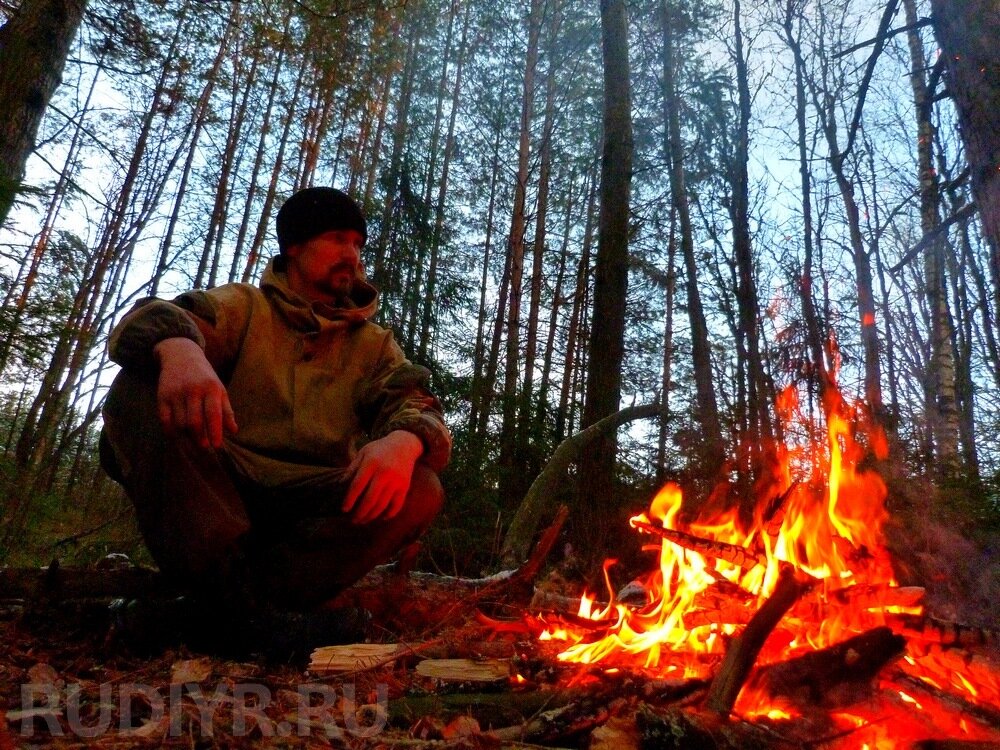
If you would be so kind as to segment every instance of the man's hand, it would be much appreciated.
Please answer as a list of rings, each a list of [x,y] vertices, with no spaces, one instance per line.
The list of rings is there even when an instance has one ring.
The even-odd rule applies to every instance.
[[[376,520],[387,520],[396,516],[403,507],[410,485],[414,467],[423,450],[423,444],[417,436],[407,431],[397,430],[378,440],[373,441],[363,446],[347,470],[354,473],[341,510],[352,515],[353,524],[364,524]]]
[[[198,344],[188,338],[169,338],[158,343],[153,351],[160,364],[157,398],[159,418],[168,435],[185,434],[203,448],[218,448],[222,445],[223,431],[232,434],[238,430],[226,389]]]

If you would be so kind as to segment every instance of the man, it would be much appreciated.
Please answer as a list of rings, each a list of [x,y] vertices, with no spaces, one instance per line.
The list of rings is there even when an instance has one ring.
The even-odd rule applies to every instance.
[[[170,302],[152,299],[139,302],[111,333],[109,355],[124,368],[110,389],[104,410],[101,459],[109,473],[122,484],[135,505],[140,529],[161,571],[192,591],[196,602],[213,602],[249,621],[263,612],[313,610],[420,536],[440,509],[443,497],[437,474],[449,460],[451,441],[437,401],[426,389],[427,371],[408,362],[388,331],[372,323],[378,293],[364,278],[360,255],[367,236],[366,222],[356,202],[337,189],[320,187],[304,189],[285,201],[276,219],[280,254],[268,265],[259,287],[240,283],[184,294]]]

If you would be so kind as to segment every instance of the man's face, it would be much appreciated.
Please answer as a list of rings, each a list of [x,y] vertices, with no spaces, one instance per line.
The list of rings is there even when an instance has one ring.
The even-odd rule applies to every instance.
[[[352,229],[328,231],[302,243],[288,247],[285,253],[287,260],[287,275],[290,288],[311,301],[337,306],[350,295],[354,283],[361,271],[360,252],[365,240],[360,233]]]

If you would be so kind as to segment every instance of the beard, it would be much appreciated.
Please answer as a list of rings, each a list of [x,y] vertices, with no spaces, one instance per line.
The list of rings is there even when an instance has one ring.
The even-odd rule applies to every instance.
[[[339,264],[330,268],[327,276],[321,284],[322,291],[332,297],[338,304],[350,299],[355,279],[355,267],[350,264]]]

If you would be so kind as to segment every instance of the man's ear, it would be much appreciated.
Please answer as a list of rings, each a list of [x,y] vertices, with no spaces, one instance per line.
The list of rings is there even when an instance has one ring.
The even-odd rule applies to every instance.
[[[293,259],[298,257],[301,251],[301,245],[297,243],[286,247],[283,254],[287,258],[291,258]]]

